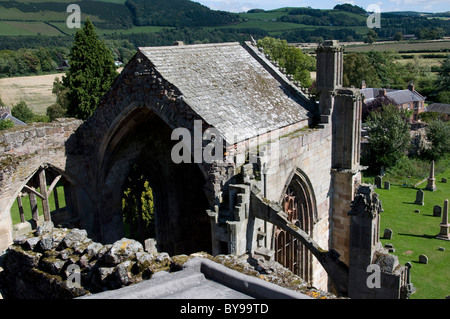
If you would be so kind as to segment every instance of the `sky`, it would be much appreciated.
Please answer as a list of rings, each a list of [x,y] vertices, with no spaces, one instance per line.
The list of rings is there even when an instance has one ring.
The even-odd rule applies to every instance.
[[[244,12],[250,9],[258,8],[266,10],[275,9],[285,7],[305,7],[309,6],[318,9],[332,9],[336,4],[349,3],[359,6],[367,10],[370,4],[374,4],[378,5],[381,12],[398,11],[438,12],[450,11],[450,0],[192,0],[206,6],[214,10],[221,10],[233,12]]]

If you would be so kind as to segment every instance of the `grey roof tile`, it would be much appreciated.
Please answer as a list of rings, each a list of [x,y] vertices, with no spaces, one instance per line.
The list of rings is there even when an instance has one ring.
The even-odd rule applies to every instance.
[[[292,94],[275,78],[239,43],[226,43],[222,44],[196,45],[165,47],[143,47],[139,49],[150,61],[165,79],[180,90],[184,97],[187,104],[209,124],[217,128],[227,140],[242,136],[252,131],[258,134],[269,131],[307,119],[311,116],[305,106],[305,102]]]

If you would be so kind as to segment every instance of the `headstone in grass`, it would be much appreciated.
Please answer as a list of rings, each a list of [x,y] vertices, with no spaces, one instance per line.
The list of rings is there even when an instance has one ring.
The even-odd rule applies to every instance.
[[[424,205],[424,194],[423,190],[419,189],[416,193],[416,197],[415,204],[420,205]]]
[[[386,190],[390,190],[390,182],[389,181],[385,181],[384,183],[384,187]]]
[[[442,177],[441,182],[443,183],[447,183],[447,178]]]
[[[419,256],[419,263],[426,264],[428,264],[428,257],[426,255],[422,254],[420,255]]]
[[[375,184],[376,188],[380,188],[381,190],[382,186],[382,176],[378,175],[375,178]]]
[[[386,228],[385,230],[384,228],[384,233],[383,238],[386,239],[390,239],[388,240],[392,239],[393,232],[392,229],[388,228]]]
[[[435,205],[433,208],[433,216],[437,217],[441,217],[442,211],[442,207],[439,205]]]

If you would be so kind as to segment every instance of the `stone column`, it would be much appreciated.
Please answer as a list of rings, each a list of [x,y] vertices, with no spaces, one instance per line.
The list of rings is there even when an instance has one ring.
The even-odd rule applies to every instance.
[[[361,95],[357,89],[340,88],[334,91],[334,103],[331,114],[332,140],[332,171],[332,187],[333,191],[332,202],[331,231],[331,247],[340,253],[343,261],[348,264],[349,260],[350,230],[350,219],[347,213],[354,198],[355,189],[360,183],[360,167],[359,163],[360,153],[360,142],[361,114],[362,104]]]
[[[450,236],[449,231],[450,225],[448,222],[448,200],[447,198],[444,202],[444,207],[442,213],[442,222],[440,225],[440,233],[435,237],[438,239],[446,240],[450,240]]]
[[[326,41],[316,49],[316,54],[317,58],[316,63],[317,72],[316,87],[317,91],[319,94],[319,106],[321,118],[321,123],[329,123],[329,120],[334,101],[334,90],[339,87],[342,87],[343,73],[343,49],[335,39],[330,41]]]

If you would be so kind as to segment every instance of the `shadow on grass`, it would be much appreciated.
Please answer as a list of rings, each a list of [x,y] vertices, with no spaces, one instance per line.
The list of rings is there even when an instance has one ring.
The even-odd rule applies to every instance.
[[[420,207],[424,206],[422,205],[416,204],[416,202],[402,202],[402,204],[415,205]]]
[[[414,234],[398,233],[398,235],[405,236],[417,237],[421,238],[430,239],[435,239],[436,237],[436,235],[429,235],[425,234],[421,235]]]

